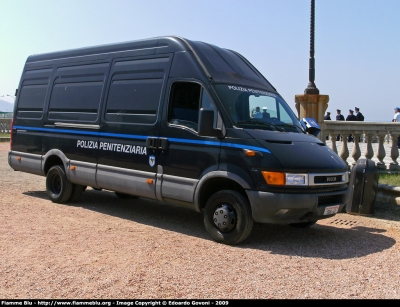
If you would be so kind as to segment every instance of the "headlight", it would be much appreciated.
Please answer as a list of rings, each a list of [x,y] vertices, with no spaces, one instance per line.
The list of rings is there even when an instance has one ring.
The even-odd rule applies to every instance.
[[[308,175],[304,174],[286,174],[286,185],[308,185]]]
[[[281,186],[288,185],[303,186],[307,186],[308,184],[308,175],[306,174],[292,174],[280,172],[272,172],[262,171],[263,176],[268,185],[277,185]]]

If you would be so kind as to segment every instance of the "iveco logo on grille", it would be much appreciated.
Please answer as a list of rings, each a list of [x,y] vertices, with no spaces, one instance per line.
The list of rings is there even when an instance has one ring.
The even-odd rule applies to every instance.
[[[329,182],[335,182],[337,179],[337,177],[326,177],[326,181]]]

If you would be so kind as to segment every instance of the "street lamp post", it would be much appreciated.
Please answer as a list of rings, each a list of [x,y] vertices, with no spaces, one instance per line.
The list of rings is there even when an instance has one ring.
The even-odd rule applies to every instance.
[[[314,82],[315,78],[314,38],[315,30],[315,0],[311,0],[310,32],[310,47],[309,70],[309,82],[307,87],[302,95],[295,95],[295,106],[297,110],[299,119],[306,118],[314,118],[317,122],[321,128],[321,132],[317,137],[321,140],[325,142],[324,129],[325,131],[324,120],[324,113],[328,106],[329,99],[329,95],[320,95],[319,91]]]
[[[310,25],[310,49],[309,70],[309,82],[307,87],[304,92],[306,94],[319,94],[319,91],[314,82],[315,78],[315,60],[314,56],[315,50],[314,51],[315,29],[315,0],[311,0],[311,4]]]

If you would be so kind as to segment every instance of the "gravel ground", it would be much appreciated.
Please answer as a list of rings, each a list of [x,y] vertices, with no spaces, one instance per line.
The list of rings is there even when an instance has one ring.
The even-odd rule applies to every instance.
[[[0,298],[7,299],[232,299],[400,299],[400,263],[399,259],[400,215],[398,208],[376,206],[374,216],[370,217],[340,213],[334,217],[320,221],[309,229],[299,229],[288,226],[256,224],[250,237],[240,245],[230,246],[219,244],[210,239],[203,226],[201,214],[187,209],[143,199],[120,200],[111,192],[86,189],[80,201],[66,205],[54,204],[46,198],[44,177],[12,171],[7,162],[8,143],[0,143],[0,196]]]

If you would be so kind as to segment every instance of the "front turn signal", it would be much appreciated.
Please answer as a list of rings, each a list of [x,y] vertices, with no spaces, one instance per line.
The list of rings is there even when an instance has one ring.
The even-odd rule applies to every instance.
[[[285,173],[279,172],[272,172],[262,171],[262,174],[267,184],[272,185],[278,185],[282,186],[285,185]]]

